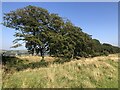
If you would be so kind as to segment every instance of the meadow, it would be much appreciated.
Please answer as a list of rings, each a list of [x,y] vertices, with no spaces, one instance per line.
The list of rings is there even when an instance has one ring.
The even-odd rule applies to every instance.
[[[13,62],[5,63],[7,64],[3,65],[2,74],[2,88],[118,88],[118,54],[111,54],[108,56],[100,56],[92,58],[80,58],[79,60],[75,59],[69,62],[62,63],[53,63],[55,59],[54,57],[50,57],[46,56],[45,58],[45,62],[40,61],[41,59],[41,57],[35,56],[21,56],[12,58],[12,61],[14,61],[14,64]],[[11,61],[11,57],[6,59],[10,59]]]
[[[115,53],[120,53],[120,47],[112,45],[113,41],[111,44],[100,42],[98,39],[92,38],[95,36],[84,32],[84,27],[76,26],[75,21],[74,24],[71,17],[70,20],[59,15],[61,13],[49,12],[47,9],[49,8],[44,8],[37,6],[30,5],[26,5],[20,8],[16,7],[16,10],[11,9],[7,12],[4,12],[2,25],[15,31],[13,45],[9,45],[10,49],[0,52],[2,59],[2,68],[0,72],[2,75],[2,88],[118,88],[118,54]],[[13,48],[16,48],[21,46],[25,46],[26,50],[11,50]],[[100,31],[102,36],[101,30],[106,30],[106,28],[96,27],[98,28],[94,29]],[[103,36],[110,35],[108,30]],[[111,38],[106,38],[106,42]],[[8,44],[8,40],[10,42],[7,38],[6,44]],[[84,20],[79,23],[83,22],[83,26],[84,24]],[[72,16],[73,13],[68,14]],[[88,27],[89,30],[93,30],[91,29]],[[97,31],[93,33],[98,33]],[[77,16],[81,16],[81,14]],[[86,25],[88,22],[85,23]],[[112,30],[114,29],[110,28]],[[72,17],[75,18],[77,17]],[[106,26],[108,25],[103,25]],[[6,34],[8,37],[7,33]]]

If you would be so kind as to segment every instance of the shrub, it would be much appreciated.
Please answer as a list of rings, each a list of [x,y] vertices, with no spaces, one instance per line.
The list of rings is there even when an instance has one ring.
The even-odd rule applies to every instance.
[[[85,52],[80,52],[80,56],[83,57],[88,57],[87,53]]]
[[[92,54],[92,57],[100,56],[100,53],[96,52]]]
[[[48,65],[48,61],[47,63],[43,58],[39,63],[40,66],[47,66]]]
[[[62,63],[71,61],[71,59],[62,57],[63,58],[58,58],[52,63],[56,63],[61,64],[59,63],[63,64]]]
[[[108,56],[109,54],[109,52],[108,51],[104,51],[100,54],[103,55]]]
[[[107,56],[109,55],[109,52],[105,51],[104,50],[104,55]]]

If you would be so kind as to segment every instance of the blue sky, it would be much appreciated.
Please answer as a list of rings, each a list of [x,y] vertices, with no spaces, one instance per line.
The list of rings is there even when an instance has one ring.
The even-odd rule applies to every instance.
[[[47,9],[50,13],[56,13],[60,15],[58,16],[69,19],[73,24],[82,28],[84,32],[88,33],[88,34],[92,35],[92,37],[97,39],[100,40],[101,43],[109,43],[113,45],[118,45],[118,9],[117,2],[102,2],[104,3],[96,2],[76,2],[77,3],[69,2],[68,3],[62,2],[64,3],[60,2],[56,3],[52,2],[39,2],[34,3],[32,2],[26,3],[28,2],[19,3],[17,2],[15,3],[6,2],[2,3],[2,11],[3,13],[7,13],[11,11],[15,10],[19,8],[22,8],[29,5],[32,5],[40,7]],[[11,42],[16,38],[12,35],[14,35],[15,30],[7,28],[3,26],[2,29],[3,29],[2,32],[2,48],[5,49],[10,49],[13,43]],[[25,49],[25,47],[23,46],[19,48],[16,49]]]

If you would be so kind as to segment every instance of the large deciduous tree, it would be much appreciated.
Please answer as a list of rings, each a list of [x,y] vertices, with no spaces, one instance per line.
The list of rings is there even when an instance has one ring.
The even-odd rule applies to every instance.
[[[40,50],[41,56],[45,56],[44,55],[45,50],[47,50],[47,44],[48,42],[46,41],[46,37],[44,37],[44,35],[47,29],[48,30],[49,30],[50,22],[50,15],[48,11],[42,8],[40,8],[33,6],[28,6],[22,9],[18,9],[15,11],[11,11],[10,13],[4,14],[3,21],[4,21],[3,24],[7,27],[12,28],[16,30],[16,32],[14,36],[18,37],[14,40],[14,43],[19,43],[17,42],[21,40],[25,41],[26,47],[30,53],[35,55],[35,51],[38,54]]]
[[[116,53],[118,48],[108,44],[103,44],[103,45],[96,39],[92,39],[91,36],[86,33],[83,32],[81,28],[74,25],[68,20],[69,19],[65,20],[57,14],[51,13],[50,13],[45,9],[28,5],[30,6],[25,7],[21,9],[17,9],[16,11],[12,11],[8,13],[5,13],[3,19],[3,25],[7,27],[12,28],[16,30],[15,35],[14,35],[16,38],[13,42],[16,44],[12,47],[17,47],[22,45],[18,43],[21,41],[21,40],[25,42],[25,46],[28,50],[29,53],[33,55],[38,55],[40,54],[44,60],[44,54],[47,52],[51,55],[59,57],[72,58],[76,58],[77,56],[86,57],[93,55],[94,56],[96,52],[98,56],[99,53],[99,55],[105,51],[109,52],[110,53]]]

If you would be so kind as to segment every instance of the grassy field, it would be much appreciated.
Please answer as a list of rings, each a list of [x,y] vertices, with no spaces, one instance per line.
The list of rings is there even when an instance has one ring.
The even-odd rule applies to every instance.
[[[3,71],[2,69],[3,77],[3,83],[2,87],[5,88],[117,88],[118,86],[118,55],[116,54],[113,55],[96,57],[92,58],[82,58],[79,60],[75,60],[61,64],[49,64],[45,67],[40,67],[30,68],[30,67],[17,71],[5,73],[4,69]],[[29,56],[25,57],[16,57],[21,60],[25,60],[24,64],[27,65],[31,63],[34,63],[35,66],[36,64],[35,63],[39,63],[40,61],[41,57],[38,57]],[[55,60],[54,59],[53,57],[45,57],[45,59],[47,62],[51,62]],[[16,66],[12,67],[14,68],[18,67]],[[22,65],[21,63],[20,65]],[[40,64],[38,65],[39,66]]]

